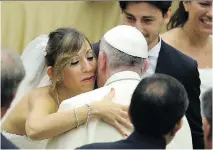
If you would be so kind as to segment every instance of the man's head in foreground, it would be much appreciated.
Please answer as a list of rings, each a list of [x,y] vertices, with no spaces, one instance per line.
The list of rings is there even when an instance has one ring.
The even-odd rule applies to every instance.
[[[145,135],[158,138],[164,138],[167,145],[171,140],[172,140],[176,133],[182,126],[182,119],[188,107],[189,103],[187,93],[185,89],[181,83],[174,78],[170,76],[161,74],[155,74],[155,75],[145,78],[140,82],[133,94],[129,110],[129,115],[133,124],[135,128],[135,131],[142,135]]]

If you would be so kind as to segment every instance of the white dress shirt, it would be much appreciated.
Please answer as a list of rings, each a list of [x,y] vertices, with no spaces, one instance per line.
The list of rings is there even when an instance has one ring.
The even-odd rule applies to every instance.
[[[154,74],[156,69],[158,58],[161,47],[161,38],[159,38],[160,40],[157,45],[155,45],[151,50],[150,49],[148,53],[149,59],[149,66],[146,72],[144,73],[143,74],[143,78],[146,77],[147,77]]]

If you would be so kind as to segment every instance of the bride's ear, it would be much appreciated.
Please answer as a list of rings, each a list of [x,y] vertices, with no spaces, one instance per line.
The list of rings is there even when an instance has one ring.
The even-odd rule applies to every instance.
[[[52,66],[48,66],[50,67],[47,67],[47,73],[50,79],[54,78],[53,77],[53,70]]]

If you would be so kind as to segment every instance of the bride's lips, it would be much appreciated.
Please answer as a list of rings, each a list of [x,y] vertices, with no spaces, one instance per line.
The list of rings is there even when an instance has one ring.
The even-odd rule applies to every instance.
[[[81,82],[89,82],[94,81],[94,76],[88,76],[90,77],[86,77],[81,80]]]

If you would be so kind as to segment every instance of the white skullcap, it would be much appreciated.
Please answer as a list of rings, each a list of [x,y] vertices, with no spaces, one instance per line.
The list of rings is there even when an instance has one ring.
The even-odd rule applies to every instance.
[[[143,58],[148,58],[148,45],[146,40],[142,33],[137,29],[134,27],[126,25],[120,25],[113,28],[106,33],[105,32],[104,38],[111,46],[127,54],[138,57]]]

